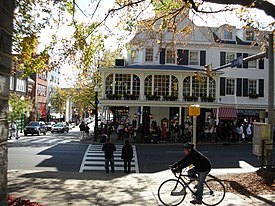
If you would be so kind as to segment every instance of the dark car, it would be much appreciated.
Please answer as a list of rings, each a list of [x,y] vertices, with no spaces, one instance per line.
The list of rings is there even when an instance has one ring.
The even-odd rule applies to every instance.
[[[52,128],[55,124],[55,122],[46,122],[46,129],[47,131],[51,131]]]
[[[61,122],[56,123],[52,128],[51,131],[52,133],[57,132],[55,133],[63,132],[61,133],[67,132],[68,134],[69,130],[69,126],[65,123]]]
[[[33,121],[29,123],[24,129],[24,135],[27,136],[29,134],[35,135],[34,134],[40,135],[42,132],[45,136],[46,134],[46,127],[45,123],[40,121],[39,122],[35,122]]]

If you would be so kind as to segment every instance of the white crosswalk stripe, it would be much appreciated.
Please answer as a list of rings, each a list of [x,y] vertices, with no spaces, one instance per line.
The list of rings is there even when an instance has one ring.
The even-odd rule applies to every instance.
[[[104,145],[94,144],[90,144],[87,149],[84,155],[81,166],[79,171],[80,173],[88,171],[105,171],[105,166],[104,168],[105,162],[104,153],[102,150],[102,146]],[[114,159],[115,171],[124,171],[124,163],[122,159],[121,158],[121,153],[123,145],[114,145],[116,146],[116,150],[114,153]],[[133,149],[134,157],[132,160],[131,165],[131,172],[139,173],[138,162],[137,158],[136,147],[132,144]]]

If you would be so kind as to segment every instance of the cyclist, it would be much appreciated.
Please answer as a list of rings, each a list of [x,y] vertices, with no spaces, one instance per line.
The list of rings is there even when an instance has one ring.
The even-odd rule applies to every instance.
[[[190,201],[190,203],[195,204],[202,204],[203,184],[207,176],[211,169],[211,164],[208,158],[194,148],[194,144],[190,143],[185,143],[183,146],[183,152],[185,156],[185,157],[172,165],[172,172],[181,172],[183,168],[190,166],[188,165],[193,165],[194,167],[189,170],[188,171],[188,175],[198,177],[198,183],[197,188],[196,197],[194,200]]]

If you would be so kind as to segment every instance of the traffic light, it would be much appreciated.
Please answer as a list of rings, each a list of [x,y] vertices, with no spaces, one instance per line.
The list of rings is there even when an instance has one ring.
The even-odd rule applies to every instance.
[[[197,71],[195,71],[194,77],[195,75],[195,80],[200,81],[200,73]]]
[[[211,71],[212,73],[211,66],[209,65],[205,65],[204,68],[205,66],[205,70],[206,74],[205,72],[206,76],[211,77]]]

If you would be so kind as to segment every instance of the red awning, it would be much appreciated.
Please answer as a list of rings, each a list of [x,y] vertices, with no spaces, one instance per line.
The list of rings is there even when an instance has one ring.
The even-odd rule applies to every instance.
[[[235,108],[227,107],[229,108],[222,107],[220,109],[219,107],[218,118],[221,120],[233,120],[237,119],[237,113]],[[216,119],[217,115],[217,108],[214,108],[213,111],[213,115]]]
[[[40,110],[41,116],[41,118],[45,118],[46,116],[46,109],[45,104],[41,104]]]

